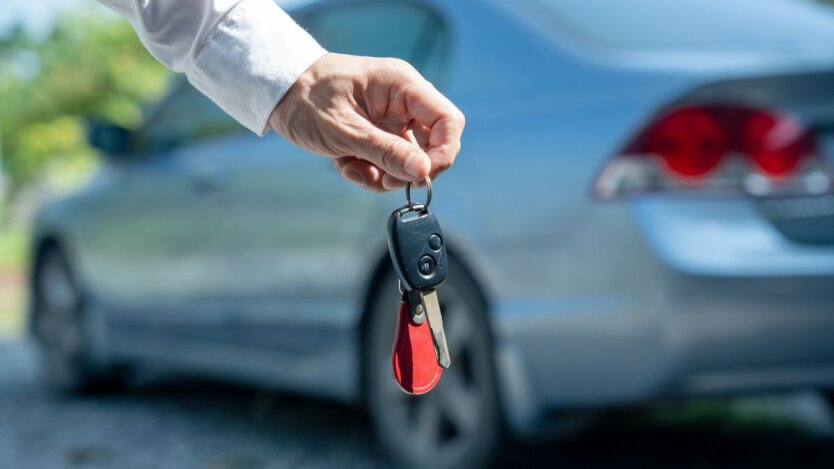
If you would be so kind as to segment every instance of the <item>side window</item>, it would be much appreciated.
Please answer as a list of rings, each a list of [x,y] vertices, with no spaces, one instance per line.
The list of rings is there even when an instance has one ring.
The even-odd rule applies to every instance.
[[[381,57],[394,57],[403,59],[408,61],[431,81],[436,82],[442,70],[447,46],[447,32],[444,24],[439,16],[414,3],[369,1],[357,4],[335,5],[314,11],[307,17],[305,22],[313,36],[327,49],[334,52]]]
[[[144,124],[135,132],[133,146],[138,151],[150,151],[167,149],[230,133],[244,131],[244,128],[209,99],[183,80],[174,85],[174,90],[147,117]]]

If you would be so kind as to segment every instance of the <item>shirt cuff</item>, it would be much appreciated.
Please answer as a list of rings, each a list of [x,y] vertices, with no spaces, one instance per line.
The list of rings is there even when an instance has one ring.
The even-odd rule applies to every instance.
[[[191,84],[210,98],[229,114],[250,130],[259,135],[264,135],[268,130],[268,119],[276,105],[301,74],[326,52],[314,39],[271,0],[243,0],[220,21],[197,56],[192,67],[186,74]]]

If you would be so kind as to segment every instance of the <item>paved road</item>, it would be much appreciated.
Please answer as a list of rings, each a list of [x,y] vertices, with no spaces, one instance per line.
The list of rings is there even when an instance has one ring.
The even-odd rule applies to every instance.
[[[318,401],[278,395],[252,389],[178,380],[145,384],[120,394],[79,398],[56,398],[44,392],[38,385],[34,355],[26,343],[15,341],[0,343],[0,468],[210,468],[227,469],[363,467],[386,467],[371,434],[369,423],[361,411]],[[515,467],[547,466],[580,467],[834,467],[834,425],[826,405],[813,393],[736,404],[723,410],[692,408],[655,412],[648,419],[644,413],[615,415],[581,436],[559,444],[517,445],[507,455]],[[724,411],[737,414],[729,424],[722,415]]]
[[[0,468],[60,468],[64,467],[103,468],[221,468],[226,469],[273,468],[380,467],[382,462],[374,445],[367,420],[361,412],[336,405],[296,398],[282,397],[256,390],[182,381],[145,384],[124,393],[76,398],[58,398],[47,393],[39,387],[34,353],[25,343],[0,343]]]

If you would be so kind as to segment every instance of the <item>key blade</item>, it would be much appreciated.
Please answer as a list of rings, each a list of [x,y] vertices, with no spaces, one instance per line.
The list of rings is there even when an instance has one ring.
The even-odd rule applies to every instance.
[[[450,365],[450,358],[444,330],[442,316],[437,293],[435,289],[430,289],[419,292],[421,301],[425,310],[437,351],[438,363],[442,368],[447,369]]]

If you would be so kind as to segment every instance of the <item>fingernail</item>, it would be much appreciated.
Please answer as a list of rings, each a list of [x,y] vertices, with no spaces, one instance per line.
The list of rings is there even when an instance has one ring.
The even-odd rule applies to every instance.
[[[347,175],[348,179],[355,183],[365,186],[367,184],[367,180],[365,176],[362,172],[355,170],[348,170]]]
[[[404,171],[412,177],[416,179],[422,178],[427,174],[428,170],[427,166],[428,158],[419,154],[413,153],[406,158],[403,167]]]

